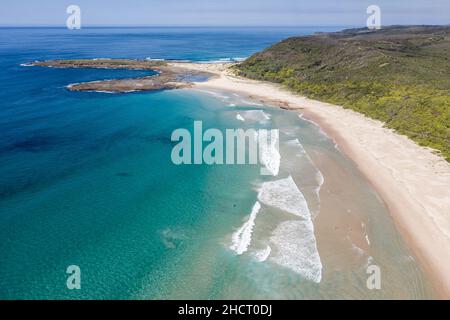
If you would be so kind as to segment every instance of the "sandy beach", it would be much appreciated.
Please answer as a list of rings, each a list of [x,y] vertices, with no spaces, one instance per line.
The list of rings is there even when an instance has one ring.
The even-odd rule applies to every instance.
[[[284,109],[297,110],[306,118],[315,122],[336,142],[340,150],[350,158],[373,186],[384,201],[397,227],[432,281],[441,298],[450,298],[450,164],[432,150],[419,146],[405,136],[400,135],[384,127],[382,122],[370,119],[354,111],[337,106],[305,98],[291,93],[275,84],[250,80],[235,76],[228,68],[230,64],[171,63],[170,65],[193,70],[213,73],[217,75],[206,82],[195,83],[194,88],[223,90],[241,93],[270,105],[276,105]]]

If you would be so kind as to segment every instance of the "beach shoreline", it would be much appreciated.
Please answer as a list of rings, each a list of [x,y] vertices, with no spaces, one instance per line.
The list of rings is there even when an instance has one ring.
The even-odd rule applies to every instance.
[[[450,299],[450,251],[448,247],[450,240],[450,195],[450,164],[433,150],[418,145],[406,137],[396,133],[392,130],[384,127],[382,122],[368,118],[361,114],[342,107],[310,99],[296,95],[275,84],[247,79],[236,76],[229,69],[230,63],[215,64],[181,63],[169,63],[170,66],[216,74],[207,81],[194,83],[193,89],[210,89],[230,91],[240,93],[269,105],[273,105],[285,109],[298,111],[301,116],[316,123],[331,138],[336,142],[339,148],[356,166],[378,193],[388,209],[399,231],[430,279],[440,298]]]

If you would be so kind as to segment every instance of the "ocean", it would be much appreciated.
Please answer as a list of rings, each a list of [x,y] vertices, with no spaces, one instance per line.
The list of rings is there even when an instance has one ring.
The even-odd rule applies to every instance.
[[[338,27],[304,27],[300,28],[89,28],[73,31],[61,28],[0,28],[0,294],[0,299],[357,299],[392,298],[422,299],[436,296],[424,274],[401,238],[383,202],[353,164],[318,126],[295,112],[278,109],[232,92],[220,92],[189,89],[121,94],[90,92],[69,92],[65,86],[78,82],[149,75],[148,71],[140,71],[27,67],[27,63],[37,60],[87,58],[173,59],[211,63],[243,59],[287,37],[343,29]],[[278,176],[261,176],[259,165],[175,165],[171,160],[171,133],[178,128],[193,130],[193,121],[202,121],[205,128],[280,129]],[[72,265],[80,266],[81,290],[68,290],[66,268]],[[380,267],[381,289],[369,289],[367,284],[368,266]]]

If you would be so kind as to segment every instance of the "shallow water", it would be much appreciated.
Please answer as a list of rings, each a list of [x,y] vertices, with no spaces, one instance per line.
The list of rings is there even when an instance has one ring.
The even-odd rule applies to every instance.
[[[69,92],[64,88],[69,83],[136,75],[140,72],[110,70],[56,69],[21,67],[21,63],[37,60],[77,57],[90,58],[100,57],[163,58],[209,60],[246,56],[288,35],[309,33],[314,29],[240,30],[194,30],[169,29],[92,29],[76,35],[60,29],[0,29],[1,136],[0,141],[0,299],[70,298],[127,299],[181,298],[185,299],[328,298],[428,298],[434,295],[413,257],[399,236],[383,203],[353,165],[315,125],[300,118],[297,113],[270,107],[232,93],[191,90],[179,90],[148,93],[118,94]],[[267,155],[268,165],[278,176],[261,176],[261,165],[174,165],[170,159],[172,147],[171,134],[177,127],[192,130],[194,120],[202,120],[204,128],[280,128],[280,163],[269,149]],[[83,289],[71,292],[66,286],[66,267],[73,264],[81,267]],[[367,264],[378,264],[382,274],[381,290],[367,290]]]

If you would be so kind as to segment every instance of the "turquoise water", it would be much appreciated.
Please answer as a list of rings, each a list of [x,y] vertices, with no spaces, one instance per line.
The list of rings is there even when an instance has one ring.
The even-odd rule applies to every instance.
[[[170,162],[171,147],[170,134],[174,128],[192,126],[191,119],[201,118],[217,126],[220,122],[214,111],[215,100],[205,100],[198,96],[186,93],[161,92],[150,96],[145,95],[102,97],[102,102],[110,106],[94,123],[85,122],[85,128],[96,129],[96,137],[86,137],[86,141],[75,152],[72,146],[58,146],[57,151],[49,147],[32,151],[21,151],[33,159],[33,168],[27,167],[31,159],[8,163],[11,170],[33,180],[19,192],[11,188],[2,200],[2,225],[8,228],[2,231],[2,291],[9,297],[39,297],[128,298],[141,284],[142,278],[158,270],[163,273],[170,256],[181,252],[166,249],[165,241],[180,243],[181,251],[186,245],[181,237],[202,234],[203,224],[214,216],[222,216],[220,212],[212,212],[210,207],[221,199],[224,212],[238,214],[247,201],[240,189],[251,189],[245,180],[255,169],[225,169],[213,170],[207,167],[195,166],[177,167]],[[82,292],[73,294],[65,289],[65,269],[70,263],[82,266],[84,286]],[[233,183],[228,183],[227,175],[234,173],[240,177]],[[205,240],[213,236],[206,231],[203,236]],[[95,105],[96,97],[91,97],[89,105]],[[19,284],[31,286],[32,290],[26,290]],[[191,111],[185,109],[194,105],[195,109]],[[222,190],[229,190],[225,196]]]
[[[145,75],[149,72],[131,71],[35,68],[19,66],[30,61],[60,58],[156,58],[206,61],[244,57],[286,37],[339,28],[267,29],[138,28],[122,29],[86,29],[76,33],[61,29],[0,29],[0,102],[0,299],[149,299],[288,298],[425,298],[433,296],[422,273],[399,237],[382,203],[370,187],[320,129],[293,113],[260,105],[244,97],[229,93],[181,90],[126,94],[82,93],[68,92],[64,86],[76,82]],[[173,144],[170,140],[171,133],[178,128],[192,129],[194,120],[202,120],[205,128],[281,128],[280,143],[282,161],[278,177],[261,177],[259,165],[233,166],[175,166],[170,159]],[[320,225],[319,217],[350,219],[341,202],[330,213],[325,208],[333,199],[327,171],[331,164],[343,172],[344,180],[352,183],[348,188],[353,206],[361,204],[352,219],[366,222],[372,244],[361,253],[347,235],[328,235]],[[248,250],[239,256],[233,248],[234,236],[248,220],[256,201],[261,202]],[[384,290],[377,293],[366,291],[364,265],[374,260],[389,272]],[[287,180],[290,176],[297,186],[287,190],[293,192],[295,211],[307,212],[312,218],[292,216],[275,199],[280,185],[266,184]],[[81,267],[81,290],[67,290],[65,270],[70,264]],[[301,220],[314,222],[316,231],[298,229]],[[332,254],[327,244],[330,239],[342,242]],[[286,229],[293,231],[295,237],[286,239]],[[293,250],[285,250],[286,240],[295,246]],[[349,258],[342,264],[335,252]],[[321,266],[312,258],[316,253],[320,259]],[[301,256],[302,248],[311,255]],[[325,180],[323,188],[320,177],[322,172]]]

